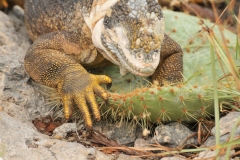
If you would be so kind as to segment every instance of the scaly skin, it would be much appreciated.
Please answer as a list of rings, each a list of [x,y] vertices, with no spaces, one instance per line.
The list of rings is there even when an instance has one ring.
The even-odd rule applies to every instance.
[[[34,43],[27,52],[25,59],[25,67],[27,72],[35,81],[50,87],[56,88],[62,97],[65,116],[68,120],[72,113],[73,104],[76,103],[78,107],[83,114],[87,128],[92,128],[92,122],[87,104],[91,107],[94,117],[100,121],[100,116],[98,106],[94,94],[95,94],[106,100],[108,98],[105,90],[99,85],[102,83],[111,83],[111,79],[103,75],[98,76],[88,73],[83,66],[92,67],[98,67],[112,63],[119,66],[122,76],[128,72],[145,77],[153,74],[152,79],[158,80],[161,85],[166,81],[176,82],[182,80],[181,74],[182,70],[182,51],[178,44],[164,34],[164,21],[160,6],[155,1],[149,0],[74,0],[67,1],[46,0],[26,0],[25,7],[25,22],[29,36]]]

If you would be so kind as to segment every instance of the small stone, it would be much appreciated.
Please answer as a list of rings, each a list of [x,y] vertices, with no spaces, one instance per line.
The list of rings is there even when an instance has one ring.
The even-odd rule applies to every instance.
[[[186,160],[188,158],[178,155],[180,156],[175,157],[177,156],[171,157],[165,157],[160,160]]]
[[[220,143],[224,143],[228,141],[230,137],[230,134],[237,120],[240,115],[240,112],[230,112],[230,113],[220,119]],[[213,136],[209,137],[204,143],[202,146],[203,147],[209,147],[215,145],[215,126],[211,131],[211,132]],[[234,137],[238,137],[240,134],[240,126],[238,126],[235,131],[234,136]]]
[[[52,137],[58,139],[64,139],[67,135],[67,133],[74,132],[76,132],[78,130],[78,126],[77,128],[76,123],[64,123],[64,124],[56,128],[53,132],[53,133]]]
[[[150,146],[151,142],[149,140],[141,139],[143,138],[140,138],[136,139],[136,140],[134,144],[134,147],[142,148],[146,148]]]
[[[120,154],[116,160],[142,160],[142,158],[133,158],[130,156],[122,154]]]
[[[198,144],[197,139],[196,137],[192,137],[187,140],[186,139],[192,135],[195,134],[191,131],[185,126],[180,123],[174,122],[173,122],[166,125],[161,125],[155,128],[155,134],[151,141],[153,143],[157,142],[165,146],[167,146],[171,148],[181,147],[186,144],[192,144],[196,145]]]
[[[215,151],[205,150],[207,151],[200,152],[198,157],[193,158],[197,160],[202,159],[215,159],[216,157],[216,152]],[[225,155],[221,156],[220,155],[220,160],[226,160],[225,157]],[[230,155],[233,155],[235,152],[236,151],[231,151]],[[226,158],[229,160],[233,160],[231,157],[230,159]]]
[[[240,112],[231,112],[229,113],[225,116],[221,118],[219,124],[220,122],[220,135],[225,135],[223,134],[229,133],[231,132],[238,118],[239,116],[240,118]],[[235,132],[235,135],[239,135],[240,133],[240,126],[238,127],[237,128],[237,132]],[[215,135],[215,126],[211,131],[212,135]]]
[[[23,21],[24,19],[24,12],[23,8],[19,7],[21,6],[16,5],[13,7],[13,11],[16,16]]]
[[[208,137],[208,139],[200,146],[203,147],[208,147],[216,145],[215,138],[216,140],[215,136],[212,136]],[[220,137],[220,143],[224,143],[228,141],[229,140],[229,136],[230,134],[229,133]]]
[[[136,127],[134,127],[128,124],[122,123],[111,124],[109,123],[103,122],[105,123],[99,122],[94,127],[94,129],[96,129],[102,133],[110,139],[115,140],[120,144],[124,144],[126,145],[131,143],[135,143],[134,142],[136,138],[136,134],[135,136],[136,131]]]

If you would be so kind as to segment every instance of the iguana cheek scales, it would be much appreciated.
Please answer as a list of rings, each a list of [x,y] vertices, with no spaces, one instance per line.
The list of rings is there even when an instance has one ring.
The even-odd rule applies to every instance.
[[[103,23],[103,19],[99,20],[96,24],[95,27],[92,32],[92,39],[95,46],[99,49],[100,49],[100,51],[106,59],[107,59],[113,63],[119,66],[120,64],[109,52],[103,45],[102,40],[102,35],[104,28]]]
[[[91,66],[99,66],[109,61],[120,67],[120,73],[124,75],[130,72],[136,75],[144,76],[148,76],[152,75],[152,79],[157,81],[161,84],[166,81],[181,81],[182,77],[182,51],[178,44],[164,34],[164,20],[161,8],[155,0],[71,0],[67,1],[53,0],[25,0],[25,22],[29,37],[34,41],[26,53],[24,65],[28,74],[37,82],[48,86],[56,88],[62,97],[65,116],[68,120],[71,116],[74,102],[82,113],[87,127],[91,129],[92,125],[91,112],[95,118],[100,121],[100,113],[95,98],[95,94],[107,101],[108,96],[107,92],[99,85],[102,83],[106,84],[111,83],[111,79],[103,75],[99,76],[90,74],[84,69],[82,65]]]

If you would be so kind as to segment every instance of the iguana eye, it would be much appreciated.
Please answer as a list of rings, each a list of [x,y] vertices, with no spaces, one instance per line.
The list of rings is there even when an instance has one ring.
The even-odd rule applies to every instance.
[[[136,55],[136,58],[140,60],[142,60],[144,57],[144,55],[140,52],[139,51]]]

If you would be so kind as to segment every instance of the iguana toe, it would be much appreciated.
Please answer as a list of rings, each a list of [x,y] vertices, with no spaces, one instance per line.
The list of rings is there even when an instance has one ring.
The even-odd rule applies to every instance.
[[[95,96],[93,92],[88,92],[90,93],[86,93],[85,95],[87,102],[90,106],[92,110],[94,118],[98,121],[101,119],[99,110],[98,105],[96,101]]]
[[[94,89],[94,93],[95,93],[100,97],[105,100],[109,99],[108,98],[108,95],[106,91],[100,86],[99,85],[95,85],[93,89]],[[104,83],[102,84],[111,84],[112,82],[112,81],[108,76],[102,75],[96,75],[95,77],[98,83],[100,84]]]
[[[80,95],[75,95],[74,97],[74,101],[75,101],[79,109],[83,115],[83,117],[85,121],[86,127],[89,129],[93,128],[92,127],[92,122],[91,115],[88,108],[85,97],[83,96],[85,95],[78,94]]]
[[[64,114],[66,119],[69,119],[71,117],[72,113],[73,105],[73,101],[70,95],[64,95],[62,98],[64,109]]]

